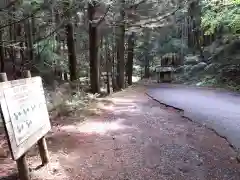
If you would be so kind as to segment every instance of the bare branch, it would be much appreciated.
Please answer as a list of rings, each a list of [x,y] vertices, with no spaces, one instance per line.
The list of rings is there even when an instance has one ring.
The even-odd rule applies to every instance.
[[[149,24],[155,23],[165,19],[170,16],[176,13],[180,8],[180,7],[178,8],[173,11],[163,15],[164,16],[157,17],[153,20],[149,18],[148,19],[140,20],[139,22],[135,23],[129,27],[139,26],[138,27],[144,24],[144,25]]]
[[[9,26],[16,24],[17,24],[30,18],[35,15],[39,10],[40,12],[40,8],[38,9],[37,9],[32,13],[25,17],[17,21],[14,21],[10,23],[8,23],[4,25],[0,26],[0,29],[2,29]]]
[[[4,11],[10,8],[20,0],[15,0],[10,2],[3,8],[0,8],[0,11]]]
[[[0,26],[0,29],[2,29],[6,27],[8,27],[12,25],[17,24],[31,18],[31,17],[35,15],[40,11],[42,7],[40,7],[34,10],[34,11],[23,18],[19,20],[11,22],[12,23],[3,24],[5,25]],[[70,10],[75,10],[74,12],[75,14],[75,11],[83,7],[79,6],[79,8],[77,5],[77,7],[74,5],[73,5],[63,13],[65,14]]]
[[[147,1],[148,0],[142,0],[136,4],[131,5],[129,8],[130,9],[135,9],[135,11],[138,7],[139,6]]]

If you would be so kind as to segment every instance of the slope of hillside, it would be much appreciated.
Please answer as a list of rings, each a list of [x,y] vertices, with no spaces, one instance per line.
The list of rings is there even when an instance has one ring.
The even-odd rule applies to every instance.
[[[183,65],[177,69],[176,78],[176,82],[178,82],[198,85],[199,86],[212,86],[228,88],[235,90],[240,90],[240,38],[226,36],[221,39],[216,41],[209,46],[204,48],[203,53],[205,59],[201,59],[199,55],[191,55],[185,56]]]

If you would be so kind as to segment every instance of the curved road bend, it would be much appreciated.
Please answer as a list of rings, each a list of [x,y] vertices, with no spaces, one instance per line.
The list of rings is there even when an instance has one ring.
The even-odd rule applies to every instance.
[[[214,129],[219,135],[225,137],[233,147],[240,150],[240,94],[223,91],[212,90],[200,88],[190,88],[179,85],[169,85],[163,84],[158,87],[148,89],[148,95],[162,103],[184,110],[184,115],[192,120],[205,125],[210,128]]]

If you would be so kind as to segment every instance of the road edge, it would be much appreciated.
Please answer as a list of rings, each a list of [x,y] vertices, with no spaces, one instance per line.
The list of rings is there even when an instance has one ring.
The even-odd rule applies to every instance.
[[[165,105],[164,106],[173,108],[177,110],[181,117],[182,117],[190,121],[192,121],[192,122],[204,127],[212,131],[217,135],[222,138],[226,140],[230,147],[235,151],[237,155],[236,156],[236,160],[237,160],[239,164],[240,162],[240,149],[239,149],[232,144],[228,139],[227,137],[220,134],[214,129],[210,127],[209,127],[205,124],[203,124],[197,121],[195,121],[192,119],[184,115],[185,114],[183,109],[170,105],[166,104],[167,103],[162,102],[155,98],[151,95],[149,93],[145,92],[145,96],[146,95],[153,100],[157,102],[161,105]]]
[[[159,103],[159,104],[164,105],[164,106],[173,108],[181,112],[184,112],[184,110],[180,108],[170,105],[160,101],[149,94],[150,93],[145,92],[145,94],[153,100]],[[185,116],[184,115],[184,117],[185,117]]]

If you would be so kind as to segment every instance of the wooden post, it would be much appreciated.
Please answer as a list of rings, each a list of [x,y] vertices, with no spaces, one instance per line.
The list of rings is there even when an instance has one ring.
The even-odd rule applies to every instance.
[[[40,156],[42,161],[42,165],[44,165],[48,164],[49,160],[49,157],[48,150],[45,137],[43,137],[38,141],[37,145],[38,143],[38,147],[40,154]],[[23,77],[26,78],[31,78],[31,72],[28,70],[27,70],[23,72]]]
[[[31,78],[31,72],[28,70],[24,71],[23,72],[23,77],[26,78]]]
[[[8,81],[6,73],[0,73],[0,82],[3,82]]]
[[[26,154],[23,154],[20,158],[16,160],[17,164],[18,172],[19,172],[19,176],[20,180],[30,180],[29,171],[26,159]],[[4,82],[8,81],[6,73],[0,73],[0,82]],[[5,129],[6,131],[6,128],[4,124]],[[3,114],[2,117],[3,119]],[[9,142],[9,137],[8,140]]]
[[[29,170],[26,159],[26,154],[24,154],[16,161],[17,163],[17,169],[18,167],[19,176],[20,180],[30,180],[29,171]]]

